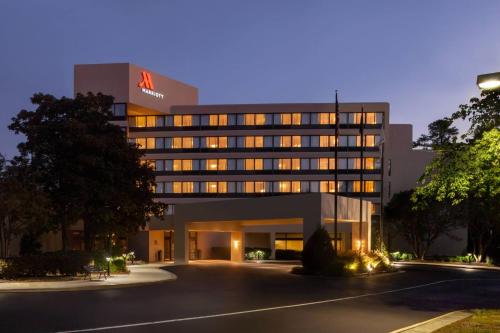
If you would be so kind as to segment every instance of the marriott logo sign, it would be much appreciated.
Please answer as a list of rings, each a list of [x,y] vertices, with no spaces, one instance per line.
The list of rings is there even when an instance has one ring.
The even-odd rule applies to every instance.
[[[153,82],[151,73],[142,70],[141,75],[141,80],[138,84],[138,87],[140,87],[142,92],[149,95],[157,98],[162,99],[164,98],[164,94],[154,91],[154,84]]]

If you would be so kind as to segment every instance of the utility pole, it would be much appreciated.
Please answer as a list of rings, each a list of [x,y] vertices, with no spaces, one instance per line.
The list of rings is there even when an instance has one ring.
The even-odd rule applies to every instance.
[[[334,158],[334,162],[335,166],[334,173],[334,185],[335,189],[334,194],[334,253],[337,254],[338,248],[338,147],[339,139],[338,141],[339,133],[339,122],[340,120],[339,113],[338,92],[339,91],[335,90],[335,137]]]
[[[363,182],[364,170],[364,141],[365,143],[364,136],[364,109],[362,106],[361,110],[360,125],[360,147],[361,145],[360,154],[360,184],[359,201],[360,199],[359,206],[359,249],[360,253],[362,252],[363,244],[362,228],[363,218],[363,198],[364,186]]]

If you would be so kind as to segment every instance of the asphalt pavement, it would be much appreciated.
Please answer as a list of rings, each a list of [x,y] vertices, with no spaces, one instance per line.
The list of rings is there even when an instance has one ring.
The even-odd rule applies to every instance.
[[[493,271],[414,266],[403,266],[404,272],[366,277],[344,278],[325,278],[288,274],[289,265],[275,265],[215,263],[200,263],[186,266],[167,267],[169,271],[177,275],[178,280],[155,285],[105,290],[18,294],[12,293],[0,293],[0,332],[233,332],[241,333],[248,332],[386,332],[406,326],[455,310],[479,308],[500,308],[500,272]]]

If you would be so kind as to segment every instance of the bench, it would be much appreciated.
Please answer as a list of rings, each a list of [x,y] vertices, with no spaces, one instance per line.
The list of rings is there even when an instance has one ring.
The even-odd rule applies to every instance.
[[[88,276],[91,281],[92,279],[92,274],[98,275],[98,279],[102,279],[101,278],[102,275],[105,279],[106,281],[107,277],[107,270],[102,269],[99,267],[91,265],[86,265],[88,266],[83,266],[83,268],[85,272],[85,278]]]

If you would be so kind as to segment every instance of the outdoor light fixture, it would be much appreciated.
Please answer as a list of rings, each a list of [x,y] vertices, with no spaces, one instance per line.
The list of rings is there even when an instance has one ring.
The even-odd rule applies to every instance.
[[[500,72],[495,72],[497,73],[493,73],[478,75],[477,78],[477,84],[480,89],[485,90],[493,90],[500,89]]]
[[[238,240],[234,240],[233,243],[233,247],[236,251],[239,247],[239,242]]]

